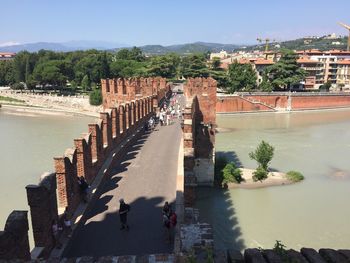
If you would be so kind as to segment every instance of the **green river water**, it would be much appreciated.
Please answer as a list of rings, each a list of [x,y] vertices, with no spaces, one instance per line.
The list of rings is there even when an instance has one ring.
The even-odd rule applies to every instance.
[[[200,208],[200,215],[203,221],[211,222],[214,226],[214,243],[217,248],[235,248],[240,250],[250,247],[271,248],[278,239],[289,248],[314,247],[350,248],[350,110],[330,110],[288,113],[271,113],[236,115],[221,115],[217,116],[219,131],[216,138],[216,153],[224,153],[243,167],[250,168],[256,168],[256,162],[249,159],[248,153],[254,150],[261,140],[265,140],[275,147],[275,154],[271,164],[272,168],[282,172],[297,170],[304,174],[306,180],[293,185],[254,189],[240,189],[222,190],[210,188],[199,189],[196,207]]]
[[[34,113],[27,113],[19,112],[12,109],[0,108],[0,165],[1,169],[0,178],[1,183],[0,200],[0,230],[2,230],[8,216],[12,210],[29,210],[27,203],[25,186],[29,184],[38,184],[41,174],[47,171],[54,171],[54,166],[53,157],[63,155],[66,148],[73,147],[73,138],[78,138],[82,132],[87,132],[88,128],[87,124],[95,121],[93,117],[87,117],[64,115],[46,115]]]

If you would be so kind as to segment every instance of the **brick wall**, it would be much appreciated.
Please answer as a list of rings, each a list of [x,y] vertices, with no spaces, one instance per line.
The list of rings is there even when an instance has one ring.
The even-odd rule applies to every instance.
[[[184,92],[186,100],[186,106],[184,112],[183,132],[184,146],[184,183],[185,181],[184,192],[185,206],[193,206],[195,198],[195,189],[198,184],[207,184],[212,185],[214,178],[214,155],[215,151],[214,147],[215,141],[216,109],[215,107],[216,101],[216,81],[211,78],[189,78],[184,87]]]
[[[283,110],[287,110],[289,106],[288,100],[290,95],[290,110],[315,109],[345,107],[350,107],[350,94],[334,94],[330,93],[326,94],[307,94],[293,93],[291,94],[280,94],[276,95],[272,94],[264,95],[248,95],[246,94],[242,96],[235,95],[227,96],[218,96],[216,106],[216,111],[219,113],[241,112],[264,111]]]

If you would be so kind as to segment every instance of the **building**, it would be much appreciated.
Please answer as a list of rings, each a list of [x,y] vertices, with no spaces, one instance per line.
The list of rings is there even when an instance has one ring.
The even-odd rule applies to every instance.
[[[211,61],[214,57],[217,58],[224,59],[228,57],[228,53],[226,51],[222,50],[218,53],[211,53],[210,55],[210,59]]]
[[[5,52],[0,52],[0,60],[10,60],[14,58],[16,54],[15,53]]]
[[[336,76],[336,82],[338,86],[342,89],[345,87],[346,88],[350,88],[350,60],[348,59],[344,59],[346,60],[339,61],[338,64]]]
[[[313,50],[297,51],[300,57],[297,61],[301,68],[307,71],[308,75],[305,81],[305,87],[309,89],[317,89],[323,84],[327,82],[331,83],[333,88],[339,88],[341,87],[350,88],[349,77],[348,64],[350,60],[350,51],[334,50],[324,51],[324,52],[314,49]]]

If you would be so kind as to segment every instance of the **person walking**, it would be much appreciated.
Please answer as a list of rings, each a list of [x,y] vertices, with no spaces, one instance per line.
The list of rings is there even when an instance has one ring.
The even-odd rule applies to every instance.
[[[86,203],[89,201],[88,194],[89,184],[88,184],[83,176],[81,176],[78,178],[78,182],[83,201]]]
[[[126,228],[126,230],[129,230],[129,227],[127,223],[127,214],[130,210],[130,205],[126,204],[123,198],[119,200],[120,204],[119,213],[120,216],[121,226],[120,230],[122,230]]]

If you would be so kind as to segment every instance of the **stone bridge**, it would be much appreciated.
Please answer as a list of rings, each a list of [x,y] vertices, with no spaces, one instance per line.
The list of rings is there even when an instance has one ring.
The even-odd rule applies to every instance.
[[[200,185],[213,185],[214,175],[216,113],[216,80],[201,78],[188,79],[183,89],[184,94],[176,97],[183,106],[182,122],[176,120],[169,126],[157,126],[154,131],[144,132],[143,125],[172,95],[172,88],[163,78],[142,78],[140,79],[112,79],[102,80],[103,108],[98,123],[89,124],[88,131],[79,138],[74,140],[74,149],[66,149],[65,155],[55,158],[55,173],[42,175],[39,185],[28,185],[26,189],[30,211],[35,246],[33,250],[29,250],[27,211],[13,211],[8,218],[4,230],[0,234],[0,260],[9,261],[13,260],[26,261],[32,260],[54,262],[235,262],[300,262],[349,262],[350,250],[322,249],[318,252],[312,249],[290,250],[281,253],[271,250],[245,249],[244,254],[239,251],[230,250],[226,251],[215,250],[213,242],[212,226],[200,220],[199,210],[193,208],[196,196],[196,187]],[[171,236],[170,242],[167,242],[167,234],[162,224],[162,207],[165,201],[169,201],[178,214],[178,223]],[[121,197],[132,206],[128,220],[130,227],[129,231],[119,229],[118,201]],[[73,232],[60,231],[58,239],[53,237],[52,223],[55,219],[62,223],[64,210],[73,224]],[[91,186],[89,190],[90,197],[88,202],[84,203],[76,179],[82,175]]]

